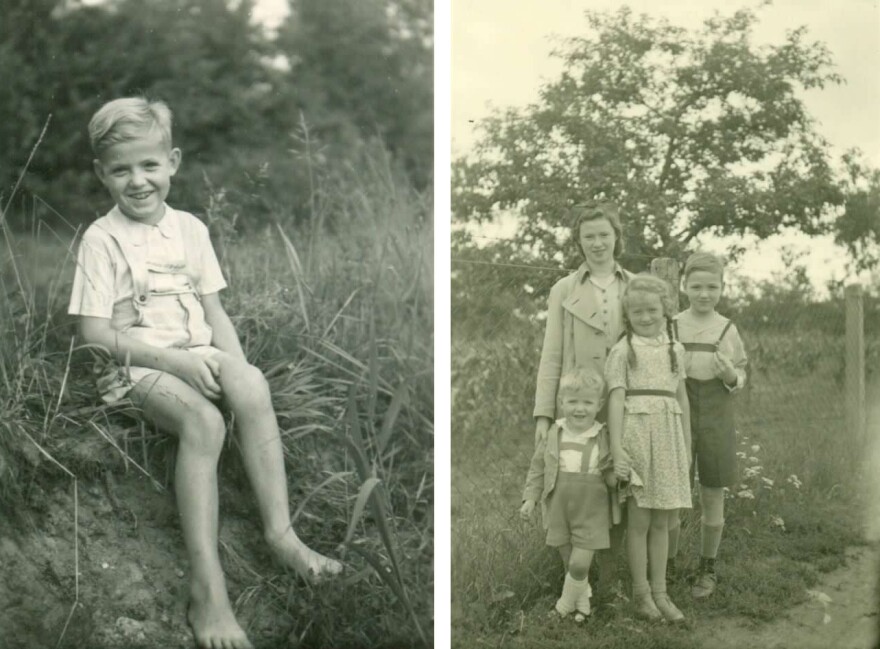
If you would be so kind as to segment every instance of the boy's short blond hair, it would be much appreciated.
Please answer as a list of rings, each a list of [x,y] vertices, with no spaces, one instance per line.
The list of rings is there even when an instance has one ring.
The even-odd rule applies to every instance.
[[[682,279],[686,281],[689,275],[694,272],[707,272],[718,275],[723,281],[724,271],[724,261],[718,255],[703,251],[697,251],[690,255],[686,261]]]
[[[597,394],[601,397],[604,393],[605,383],[603,376],[598,372],[593,369],[585,367],[577,367],[562,375],[559,382],[558,395],[560,399],[565,394],[575,392],[582,390]]]
[[[129,97],[113,100],[103,105],[92,117],[88,127],[91,146],[95,155],[100,156],[105,150],[118,143],[137,139],[156,130],[160,135],[164,144],[170,149],[172,141],[172,113],[164,102],[156,100],[148,100],[142,97]]]

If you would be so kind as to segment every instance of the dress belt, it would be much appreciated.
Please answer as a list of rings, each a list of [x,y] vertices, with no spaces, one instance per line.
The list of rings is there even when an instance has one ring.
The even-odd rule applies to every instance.
[[[626,396],[658,396],[672,398],[676,398],[677,394],[671,391],[655,389],[628,389],[626,392]]]

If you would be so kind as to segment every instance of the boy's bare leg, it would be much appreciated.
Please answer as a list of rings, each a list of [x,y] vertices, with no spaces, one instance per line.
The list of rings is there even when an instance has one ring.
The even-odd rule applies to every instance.
[[[198,646],[207,649],[252,649],[252,645],[236,620],[229,600],[218,552],[218,502],[217,465],[226,429],[222,415],[212,403],[183,381],[169,374],[146,377],[130,392],[130,398],[141,406],[146,417],[162,428],[177,435],[179,440],[175,472],[175,489],[184,539],[191,566],[190,601],[187,616]]]
[[[311,549],[299,539],[291,524],[283,448],[267,382],[259,369],[224,353],[215,355],[221,365],[219,381],[226,401],[235,414],[244,464],[258,502],[266,540],[275,555],[281,562],[297,571],[303,578],[312,580],[339,573],[342,569],[342,564]]]
[[[567,545],[558,546],[558,550],[564,566],[564,568],[567,572],[572,551],[572,546],[569,544],[565,544]]]

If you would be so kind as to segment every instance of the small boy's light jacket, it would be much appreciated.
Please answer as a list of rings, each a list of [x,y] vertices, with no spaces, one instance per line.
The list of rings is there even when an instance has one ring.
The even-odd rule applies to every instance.
[[[544,529],[548,527],[549,523],[548,512],[549,498],[556,484],[559,471],[559,446],[562,430],[560,426],[554,423],[550,428],[545,439],[537,444],[530,465],[522,497],[523,501],[527,500],[540,501]],[[598,470],[604,475],[614,469],[610,451],[610,441],[607,425],[603,424],[598,435]]]

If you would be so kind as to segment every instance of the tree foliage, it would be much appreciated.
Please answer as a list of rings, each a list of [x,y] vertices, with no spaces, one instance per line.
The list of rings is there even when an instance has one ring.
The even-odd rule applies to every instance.
[[[843,156],[847,173],[845,181],[846,192],[845,209],[835,222],[835,241],[847,248],[857,270],[876,269],[880,266],[880,170],[872,168],[866,164],[858,152],[852,151]]]
[[[520,216],[516,241],[548,260],[562,251],[573,264],[576,252],[565,249],[560,232],[568,206],[595,197],[612,198],[622,206],[630,253],[675,255],[703,231],[724,235],[752,233],[763,238],[791,226],[809,234],[826,231],[829,211],[844,203],[844,194],[831,165],[828,145],[816,131],[798,92],[840,82],[825,45],[810,41],[804,28],[789,31],[781,44],[760,47],[751,40],[758,13],[748,9],[706,20],[700,29],[689,31],[623,8],[613,13],[586,12],[589,35],[565,40],[555,54],[564,61],[562,76],[544,85],[535,104],[498,113],[481,123],[482,137],[473,154],[455,162],[453,170],[453,213],[458,222],[483,222],[504,213]]]
[[[253,0],[110,0],[86,7],[75,0],[0,0],[0,70],[7,92],[0,94],[0,196],[7,199],[49,114],[53,118],[23,182],[23,192],[40,198],[73,222],[87,220],[108,207],[105,193],[93,176],[86,127],[91,114],[106,100],[137,93],[167,101],[175,116],[175,141],[184,151],[184,160],[170,199],[181,207],[197,210],[207,202],[206,177],[214,185],[251,197],[249,221],[259,221],[260,211],[278,205],[293,214],[304,214],[310,190],[308,170],[289,153],[299,145],[292,135],[306,125],[316,124],[311,136],[343,153],[357,148],[370,139],[381,139],[414,182],[424,187],[429,180],[432,160],[432,86],[430,25],[433,6],[428,0],[368,0],[293,1],[291,14],[276,36],[251,20]]]

